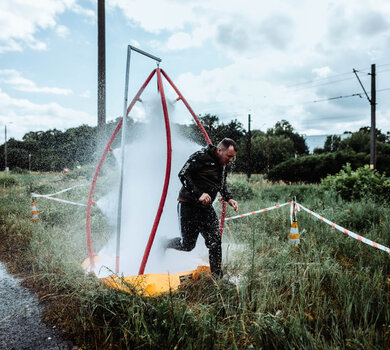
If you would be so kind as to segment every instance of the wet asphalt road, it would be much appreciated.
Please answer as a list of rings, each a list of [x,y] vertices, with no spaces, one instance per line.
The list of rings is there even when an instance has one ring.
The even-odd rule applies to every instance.
[[[39,305],[37,296],[27,289],[21,286],[19,280],[9,275],[2,264],[0,262],[0,350],[28,350],[70,350],[79,348],[73,346],[72,342],[64,340],[60,331],[43,323],[40,316],[43,307]]]

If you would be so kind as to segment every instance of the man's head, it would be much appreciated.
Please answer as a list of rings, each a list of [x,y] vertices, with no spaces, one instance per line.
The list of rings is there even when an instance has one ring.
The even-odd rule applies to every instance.
[[[235,141],[229,138],[225,138],[218,144],[216,152],[220,162],[223,166],[227,165],[233,161],[238,149],[237,145]]]

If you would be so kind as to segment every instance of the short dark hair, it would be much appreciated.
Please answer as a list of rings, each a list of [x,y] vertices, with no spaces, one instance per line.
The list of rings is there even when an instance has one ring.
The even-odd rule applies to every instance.
[[[225,138],[221,141],[220,141],[217,147],[219,147],[225,150],[232,146],[236,152],[238,151],[238,147],[236,142],[233,140],[229,138]]]

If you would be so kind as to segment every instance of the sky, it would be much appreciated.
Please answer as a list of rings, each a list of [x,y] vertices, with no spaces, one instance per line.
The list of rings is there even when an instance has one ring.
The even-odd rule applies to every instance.
[[[278,0],[268,1],[238,0],[106,0],[106,119],[112,120],[122,115],[123,108],[127,45],[133,45],[162,59],[160,66],[169,75],[197,115],[216,114],[224,124],[236,118],[246,127],[249,113],[252,118],[252,129],[266,130],[282,119],[288,120],[298,133],[307,135],[338,134],[348,131],[357,131],[360,127],[370,125],[370,105],[353,71],[354,67],[370,98],[371,95],[371,65],[376,63],[377,113],[377,128],[385,132],[390,130],[390,4],[388,0]],[[84,124],[97,125],[97,0],[0,0],[0,131],[0,143],[4,142],[3,130],[6,124],[9,138],[21,139],[26,132],[53,129],[64,130]],[[156,66],[156,62],[133,51],[131,57],[129,98],[131,99],[149,74]],[[191,123],[191,117],[180,101],[175,103],[174,122]],[[136,120],[152,121],[153,116],[145,116],[142,104],[138,103],[131,115]],[[145,92],[145,99],[152,98],[157,92],[155,79]],[[173,101],[177,96],[164,80],[167,97]],[[333,99],[331,98],[359,94],[355,96]]]

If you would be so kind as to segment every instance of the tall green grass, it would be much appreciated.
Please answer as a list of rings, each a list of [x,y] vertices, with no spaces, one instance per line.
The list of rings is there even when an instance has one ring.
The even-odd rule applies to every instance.
[[[301,349],[384,349],[390,346],[390,314],[389,307],[390,285],[390,262],[387,254],[350,238],[304,212],[298,212],[298,221],[302,244],[297,249],[287,244],[290,222],[288,206],[271,211],[227,222],[223,240],[231,247],[226,265],[224,279],[217,281],[208,276],[187,284],[177,292],[151,298],[132,293],[125,293],[104,287],[93,274],[85,274],[80,266],[87,253],[85,237],[85,210],[44,200],[36,201],[43,221],[32,224],[29,191],[54,191],[79,183],[87,183],[85,175],[81,170],[79,176],[64,177],[58,174],[6,175],[15,179],[12,186],[0,187],[0,254],[12,270],[24,275],[26,284],[35,289],[47,304],[46,319],[59,325],[82,346],[89,349]],[[243,213],[285,202],[296,196],[299,203],[333,221],[368,238],[388,246],[390,242],[390,212],[387,206],[368,201],[345,202],[332,192],[325,192],[319,185],[273,185],[254,175],[248,183],[244,176],[237,176],[233,181],[243,197],[249,192],[249,199],[240,199],[240,212]],[[113,230],[96,209],[92,217],[95,251],[105,242]],[[86,202],[89,186],[85,186],[65,195],[67,199]],[[108,176],[98,184],[98,195],[103,193]],[[227,216],[235,214],[229,207]]]

